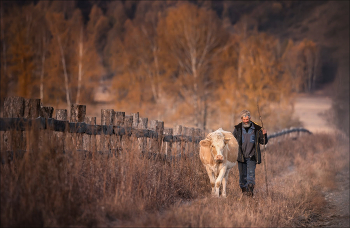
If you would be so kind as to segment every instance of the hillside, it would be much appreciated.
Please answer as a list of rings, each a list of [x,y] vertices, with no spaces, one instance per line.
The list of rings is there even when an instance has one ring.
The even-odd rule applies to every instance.
[[[348,66],[349,52],[349,1],[299,1],[281,2],[267,1],[243,3],[234,1],[227,4],[227,13],[224,15],[230,18],[231,23],[236,23],[244,14],[254,19],[251,23],[255,23],[259,31],[270,33],[280,38],[282,41],[290,39],[296,42],[300,41],[306,38],[314,41],[320,46],[320,52],[321,74],[318,80],[319,84],[329,83],[334,80],[338,67]]]

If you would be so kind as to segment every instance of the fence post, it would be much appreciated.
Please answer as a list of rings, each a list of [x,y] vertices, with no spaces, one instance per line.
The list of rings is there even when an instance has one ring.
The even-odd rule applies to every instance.
[[[54,109],[53,107],[46,107],[42,106],[40,110],[40,116],[44,118],[45,118],[45,122],[47,127],[43,132],[44,135],[45,133],[45,140],[40,140],[48,147],[47,149],[55,148],[55,146],[53,138],[54,127],[53,125],[49,126],[47,118],[52,118],[52,117]]]
[[[171,157],[172,155],[172,142],[164,142],[164,148],[165,154],[167,157]],[[173,129],[171,128],[166,128],[168,129],[164,129],[164,135],[168,136],[172,136],[173,134]]]
[[[148,150],[149,152],[156,153],[158,150],[158,144],[157,139],[153,138],[149,138],[148,141],[149,148]],[[157,126],[158,120],[151,120],[150,123],[150,127],[149,125],[150,130],[157,132],[156,130]]]
[[[176,156],[180,154],[181,154],[181,140],[179,143],[177,140],[177,143],[176,141],[174,145],[176,146],[173,147],[175,151],[174,150],[174,154],[173,152],[174,156]],[[174,128],[174,133],[173,131],[174,135],[172,136],[176,136],[180,137],[182,133],[182,126],[180,125],[176,125]]]
[[[101,109],[101,125],[112,126],[114,121],[114,110],[112,109]],[[101,134],[100,142],[101,144],[101,150],[104,155],[106,153],[108,156],[109,158],[110,154],[110,150],[111,146],[110,139],[111,139],[110,135],[106,134]]]
[[[139,112],[135,113],[131,113],[132,118],[133,116],[132,128],[134,129],[138,129],[139,121]],[[134,135],[132,135],[131,137],[132,143],[131,145],[132,147],[133,152],[134,150],[138,151],[139,147],[139,145],[137,137]]]
[[[188,132],[188,127],[182,127],[182,133],[181,135],[183,136],[183,140],[181,142],[181,151],[182,155],[188,154],[188,142],[187,138]]]
[[[194,132],[194,128],[189,128],[187,132],[187,136],[189,136],[191,138],[192,142],[189,142],[188,145],[189,155],[193,154],[194,152],[195,145]]]
[[[147,148],[147,138],[143,137],[139,138],[138,139],[139,150],[141,153],[145,153],[145,149]],[[140,129],[147,129],[148,119],[149,118],[139,118],[139,122],[138,127]]]
[[[13,154],[7,154],[11,152],[9,151],[15,152],[15,150],[21,149],[25,149],[25,144],[23,144],[23,141],[25,132],[16,132],[15,130],[11,130],[9,131],[1,132],[1,156],[2,162],[7,162],[12,159]],[[4,110],[3,117],[6,118],[19,118],[24,117],[24,105],[25,101],[24,98],[15,96],[10,96],[12,97],[6,97],[4,101]]]
[[[139,112],[135,113],[133,113],[130,115],[134,117],[133,118],[132,128],[137,129],[138,128],[139,120]]]
[[[162,149],[163,145],[163,140],[164,136],[163,138],[164,130],[164,122],[162,121],[158,121],[157,124],[156,131],[158,135],[157,141],[158,145],[158,150],[156,152],[159,154],[161,154]]]
[[[41,105],[40,104],[40,99],[25,99],[24,116],[24,118],[28,118],[32,119],[36,118],[40,116]]]
[[[71,111],[70,122],[75,123],[81,122],[80,123],[84,122],[86,114],[86,106],[84,105],[72,104],[71,107]],[[73,148],[75,148],[75,150],[82,150],[83,148],[83,140],[82,133],[72,133],[72,140]]]
[[[96,157],[97,147],[97,136],[95,135],[91,135],[90,141],[92,156],[93,161]],[[97,120],[97,118],[95,117],[91,117],[90,122],[90,124],[96,126]]]
[[[66,146],[67,128],[65,132],[54,132],[55,137],[56,139],[57,145],[57,149],[59,152],[63,152],[66,150]],[[65,109],[59,109],[57,110],[56,111],[56,120],[65,121],[67,121],[67,110]]]
[[[42,141],[43,135],[42,136],[43,131],[40,130],[39,127],[34,124],[26,132],[26,138],[25,142],[27,150],[27,151],[32,149],[32,150],[36,151],[42,149],[43,139]],[[41,103],[40,99],[25,99],[24,116],[24,118],[30,119],[34,119],[40,117]],[[29,139],[30,139],[30,143],[29,143]],[[28,144],[32,145],[26,145]]]
[[[126,112],[115,112],[114,122],[113,121],[114,130],[116,131],[118,127],[124,127],[125,113]],[[122,149],[122,136],[113,135],[112,137],[112,141],[115,148],[116,149],[115,153],[116,157],[117,155]]]
[[[131,140],[129,134],[133,133],[132,132],[133,116],[126,115],[124,121],[124,127],[126,131],[126,135],[122,138],[122,143],[124,152],[130,152],[131,148],[132,150]]]
[[[202,137],[203,137],[202,134],[202,133],[201,129],[197,128],[194,130],[194,140],[198,139]],[[199,153],[199,142],[194,142],[194,151]]]
[[[93,150],[92,141],[92,135],[84,134],[83,135],[83,149],[86,157],[92,158],[92,154],[96,151]],[[89,125],[95,125],[96,117],[85,117],[84,122]]]
[[[53,113],[54,109],[53,107],[43,107],[45,106],[41,107],[40,112],[40,116],[46,118],[52,118]]]

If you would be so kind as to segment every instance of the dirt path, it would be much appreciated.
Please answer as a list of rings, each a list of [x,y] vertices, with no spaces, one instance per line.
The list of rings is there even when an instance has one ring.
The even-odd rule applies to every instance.
[[[330,126],[326,119],[327,111],[331,108],[332,102],[331,98],[327,96],[320,94],[308,95],[304,94],[297,97],[294,107],[294,115],[299,118],[302,123],[303,123],[304,127],[314,133],[319,132],[325,132],[330,133],[334,131],[334,128]]]
[[[349,165],[345,169],[341,170],[336,174],[335,179],[336,188],[325,192],[323,192],[327,204],[321,212],[315,216],[314,220],[308,222],[305,226],[320,227],[350,227],[349,204],[349,192],[350,188],[349,177]],[[304,127],[314,133],[321,132],[330,133],[334,133],[335,129],[326,121],[326,113],[331,107],[331,98],[327,96],[321,91],[313,95],[300,95],[296,100],[295,107],[295,116],[299,117],[300,121],[304,124]]]
[[[349,167],[346,169],[339,173],[335,176],[336,182],[336,189],[331,191],[325,192],[325,198],[327,202],[327,206],[322,214],[322,216],[318,222],[316,222],[315,226],[339,227],[349,227],[350,224],[349,219],[350,219],[349,214]]]

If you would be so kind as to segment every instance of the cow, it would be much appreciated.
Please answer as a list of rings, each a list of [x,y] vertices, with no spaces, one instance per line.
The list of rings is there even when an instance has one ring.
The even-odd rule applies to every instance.
[[[211,185],[212,189],[212,195],[219,198],[219,190],[221,183],[223,184],[221,197],[226,197],[226,190],[227,180],[230,169],[236,165],[237,155],[237,148],[235,151],[233,147],[237,147],[237,143],[232,133],[219,128],[219,129],[215,131],[208,134],[206,138],[200,141],[200,149],[199,153],[201,162],[205,167],[210,180]]]

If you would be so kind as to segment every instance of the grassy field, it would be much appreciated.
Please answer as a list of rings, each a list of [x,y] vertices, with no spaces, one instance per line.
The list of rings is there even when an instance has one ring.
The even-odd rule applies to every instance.
[[[197,155],[190,159],[182,159],[175,162],[167,162],[142,158],[131,142],[117,157],[107,158],[96,153],[90,158],[84,159],[75,151],[63,154],[56,150],[57,146],[54,140],[49,139],[49,134],[43,134],[41,140],[44,146],[38,147],[35,138],[28,140],[27,149],[33,150],[24,154],[23,158],[1,165],[1,227],[36,226],[180,226],[194,227],[207,226],[224,227],[263,226],[267,227],[286,226],[304,226],[318,214],[326,203],[321,191],[334,188],[334,175],[349,165],[349,140],[337,140],[335,136],[324,134],[305,135],[297,140],[288,140],[268,145],[266,157],[268,174],[269,196],[266,191],[263,164],[257,166],[255,196],[251,198],[242,197],[238,185],[238,171],[235,166],[230,173],[227,189],[228,198],[211,198],[209,180]],[[2,157],[6,156],[2,150]]]

